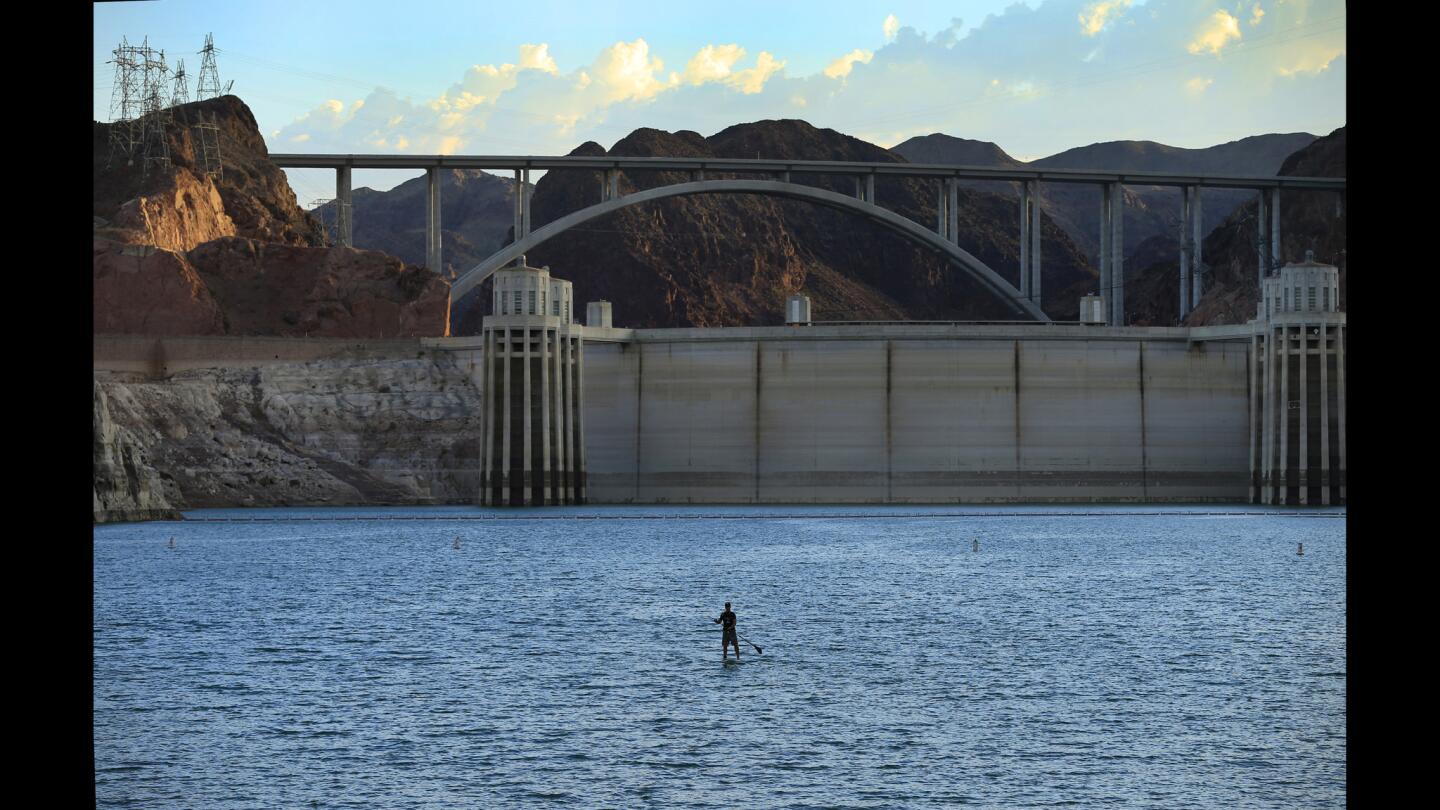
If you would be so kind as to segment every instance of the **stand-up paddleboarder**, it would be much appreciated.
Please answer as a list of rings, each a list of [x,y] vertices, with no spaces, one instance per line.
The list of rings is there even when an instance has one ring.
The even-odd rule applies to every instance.
[[[731,609],[731,603],[726,601],[724,610],[719,618],[713,619],[715,623],[722,624],[722,659],[728,658],[728,649],[731,644],[735,646],[737,662],[740,658],[740,651],[736,628],[736,615]]]

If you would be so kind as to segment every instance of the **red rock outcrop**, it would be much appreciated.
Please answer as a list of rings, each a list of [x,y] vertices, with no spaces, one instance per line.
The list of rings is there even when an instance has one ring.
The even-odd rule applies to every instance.
[[[157,335],[216,335],[225,333],[224,316],[206,285],[184,254],[144,245],[131,245],[96,237],[93,241],[93,330],[97,333],[141,333]]]
[[[362,337],[442,336],[448,335],[449,285],[435,273],[379,252],[337,247],[319,248],[289,246],[230,236],[201,245],[186,256],[226,316],[227,333],[301,336]]]
[[[224,203],[212,179],[207,176],[197,177],[187,169],[179,168],[158,177],[151,192],[133,198],[121,205],[108,225],[96,230],[96,235],[132,244],[148,245],[172,251],[183,252],[216,238],[237,235],[235,223],[225,211]]]

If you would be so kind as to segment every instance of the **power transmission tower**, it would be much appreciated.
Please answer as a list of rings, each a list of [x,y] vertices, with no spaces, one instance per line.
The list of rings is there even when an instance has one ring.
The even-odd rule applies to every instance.
[[[223,176],[223,165],[219,143],[219,131],[216,113],[211,111],[208,118],[203,110],[197,112],[198,122],[193,129],[197,146],[197,164],[204,174],[218,178]],[[212,34],[207,34],[204,47],[199,53],[203,58],[197,83],[196,102],[218,97],[228,91],[228,86],[223,92],[220,86]]]
[[[194,138],[197,147],[196,152],[197,165],[203,174],[217,178],[223,177],[223,166],[219,143],[219,129],[216,115],[212,110],[207,118],[205,111],[197,110],[198,121],[193,128]]]
[[[317,198],[312,200],[310,212],[314,214],[321,225],[324,232],[327,245],[333,244],[333,240],[331,230],[331,223],[327,222],[327,218],[323,212],[323,206],[334,201],[333,198]]]
[[[116,64],[110,113],[110,162],[113,163],[117,156],[123,157],[127,165],[133,164],[134,155],[141,140],[139,117],[142,94],[142,47],[130,46],[123,36],[121,43],[113,52],[115,58],[108,63]]]
[[[202,63],[197,84],[196,101],[218,97],[228,91],[228,86],[222,90],[219,79],[212,34],[207,33],[204,48],[198,53],[202,55]]]
[[[170,107],[175,107],[189,103],[189,94],[184,64],[183,59],[179,59],[174,74],[174,81],[173,90],[170,103]]]
[[[156,51],[148,47],[148,37],[142,49],[143,59],[143,93],[141,107],[141,114],[144,163],[144,170],[147,174],[152,164],[157,168],[168,167],[170,163],[168,147],[168,131],[171,120],[170,110],[166,103],[166,86],[169,74],[169,66],[165,61],[163,51]]]

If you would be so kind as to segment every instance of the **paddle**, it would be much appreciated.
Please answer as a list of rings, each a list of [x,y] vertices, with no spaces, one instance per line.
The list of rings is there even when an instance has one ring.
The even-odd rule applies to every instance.
[[[739,636],[737,631],[737,636],[748,644],[754,648],[757,654],[763,654],[763,650],[760,646],[755,644],[742,636]],[[714,621],[712,618],[712,624]]]

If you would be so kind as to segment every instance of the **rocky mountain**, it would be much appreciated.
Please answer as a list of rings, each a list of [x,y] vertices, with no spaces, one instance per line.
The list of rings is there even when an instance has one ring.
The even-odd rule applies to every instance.
[[[1002,305],[941,258],[855,216],[795,201],[748,195],[711,195],[667,200],[626,208],[549,241],[527,258],[574,282],[577,302],[603,298],[616,302],[616,322],[629,326],[710,326],[779,323],[787,295],[800,290],[810,295],[818,320],[978,319],[1011,317]],[[596,155],[757,158],[905,162],[900,155],[852,137],[794,119],[736,125],[707,138],[689,131],[636,130],[607,151],[592,141],[571,154]],[[1012,282],[1018,282],[1018,212],[999,195],[963,189],[960,195],[961,245]],[[1095,271],[1062,231],[1047,219],[1042,230],[1047,310],[1057,318],[1076,318],[1079,296],[1094,285]],[[537,185],[532,207],[534,228],[600,200],[599,172],[551,170]],[[937,182],[884,176],[877,181],[876,199],[883,206],[925,225],[936,221]],[[658,171],[621,173],[622,194],[686,179]],[[463,301],[452,328],[462,335],[478,327],[479,303],[489,295],[482,290]],[[850,195],[855,187],[849,177],[803,177],[796,180]]]
[[[936,134],[912,138],[892,148],[912,162],[956,163],[966,165],[1045,169],[1106,170],[1141,172],[1214,173],[1267,176],[1276,174],[1285,158],[1316,139],[1308,133],[1258,135],[1206,148],[1186,149],[1148,141],[1111,141],[1076,148],[1029,162],[1017,161],[992,144]],[[1124,239],[1128,265],[1136,259],[1132,256],[1142,244],[1159,236],[1178,240],[1182,199],[1180,189],[1132,185],[1125,187]],[[1098,187],[1054,183],[1041,185],[1041,208],[1055,220],[1093,263],[1099,259],[1100,192]],[[1254,192],[1225,189],[1205,189],[1202,202],[1202,230],[1206,233],[1220,225],[1232,212],[1254,198]],[[971,186],[1004,193],[1018,200],[1018,184],[998,184],[990,182]]]
[[[508,242],[513,220],[515,182],[512,178],[494,175],[478,170],[447,170],[441,172],[441,223],[443,268],[435,268],[448,280],[472,267]],[[401,259],[408,264],[423,265],[426,260],[425,244],[428,179],[421,175],[384,192],[366,188],[355,189],[352,195],[352,236],[355,247],[381,251]],[[311,210],[312,214],[331,229],[336,221],[334,201]]]
[[[93,127],[93,326],[96,331],[159,334],[255,334],[337,336],[446,335],[448,328],[448,282],[429,270],[411,266],[383,253],[325,247],[322,224],[299,207],[283,172],[273,164],[249,108],[237,97],[227,96],[170,108],[174,122],[166,129],[170,163],[144,171],[143,160],[129,161],[111,151],[112,124],[96,122]],[[207,175],[198,162],[199,133],[195,126],[202,120],[215,122],[223,167],[219,176]]]
[[[920,164],[948,164],[1013,168],[1024,167],[1025,163],[1014,158],[993,142],[965,139],[939,133],[913,137],[893,147],[892,151],[904,157],[910,162]]]
[[[1193,325],[1246,322],[1255,316],[1258,298],[1257,267],[1258,262],[1256,217],[1259,205],[1253,199],[1237,208],[1203,239],[1202,260],[1210,269],[1205,292],[1186,322]],[[1307,250],[1313,250],[1317,260],[1333,264],[1340,268],[1339,296],[1343,310],[1346,293],[1345,248],[1346,218],[1337,193],[1285,190],[1281,196],[1281,238],[1284,261],[1302,261]],[[1128,264],[1127,305],[1131,312],[1131,323],[1138,325],[1169,325],[1178,318],[1178,242],[1161,240],[1136,251]],[[1283,161],[1278,174],[1300,176],[1345,177],[1345,130],[1344,126],[1295,152]]]

